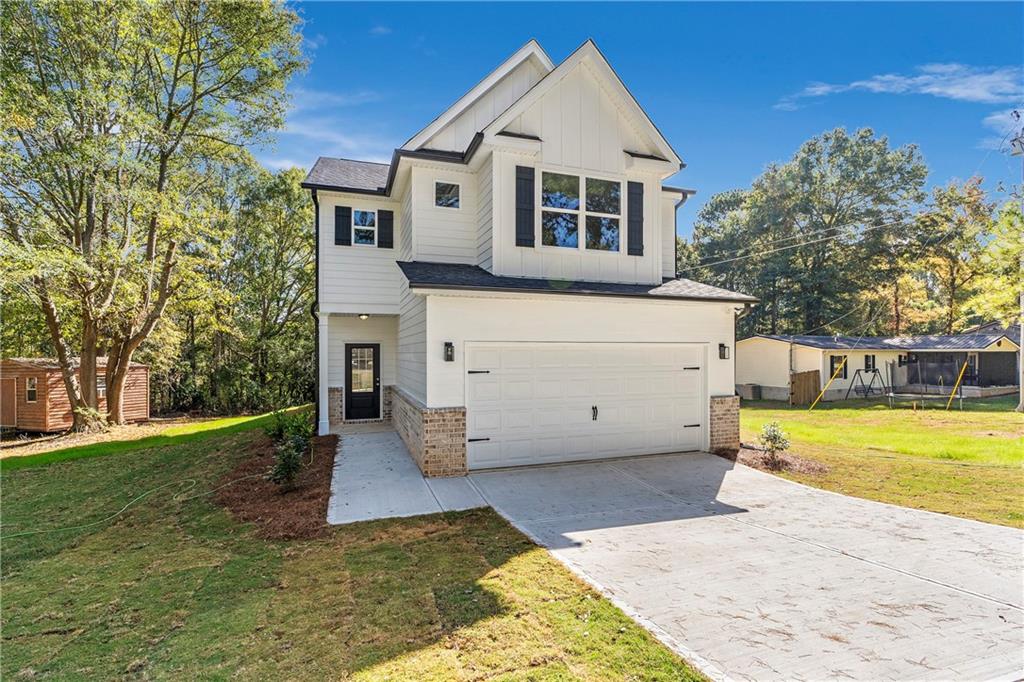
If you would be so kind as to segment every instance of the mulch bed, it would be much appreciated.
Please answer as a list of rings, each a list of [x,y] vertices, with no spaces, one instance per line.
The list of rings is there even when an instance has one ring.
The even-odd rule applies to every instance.
[[[816,475],[826,474],[830,470],[828,466],[818,461],[807,459],[791,453],[782,453],[779,457],[782,466],[777,468],[770,467],[765,458],[765,454],[761,449],[744,444],[737,454],[727,453],[720,453],[726,458],[754,468],[772,473],[776,473],[781,471],[801,474]]]
[[[215,495],[215,501],[240,521],[255,524],[257,536],[269,539],[307,539],[322,536],[327,532],[326,514],[330,494],[331,478],[338,437],[334,435],[314,437],[313,461],[303,466],[291,487],[283,488],[267,479],[266,475],[274,465],[274,444],[267,436],[260,436],[250,454],[225,476],[219,484],[223,486]]]

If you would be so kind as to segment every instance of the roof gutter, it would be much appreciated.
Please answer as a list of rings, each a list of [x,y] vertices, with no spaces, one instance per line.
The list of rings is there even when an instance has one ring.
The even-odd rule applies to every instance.
[[[427,284],[410,283],[409,287],[411,291],[416,292],[420,290],[433,291],[452,291],[506,293],[532,295],[566,295],[614,298],[623,298],[635,300],[694,302],[727,303],[753,305],[756,301],[723,297],[672,296],[652,294],[635,294],[608,292],[572,290],[529,289],[509,287],[492,287],[477,285]]]

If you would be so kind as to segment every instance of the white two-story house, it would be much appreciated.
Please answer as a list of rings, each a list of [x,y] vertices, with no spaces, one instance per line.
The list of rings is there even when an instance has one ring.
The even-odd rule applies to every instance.
[[[458,475],[472,469],[682,451],[738,447],[738,399],[734,395],[734,320],[753,297],[675,277],[676,208],[693,192],[661,184],[684,164],[590,40],[557,65],[531,40],[394,153],[390,164],[320,157],[304,182],[317,207],[318,429],[321,434],[346,421],[391,420],[425,475]]]

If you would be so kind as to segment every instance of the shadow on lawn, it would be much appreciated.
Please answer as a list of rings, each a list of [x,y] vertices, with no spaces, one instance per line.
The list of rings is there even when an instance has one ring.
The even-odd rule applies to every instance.
[[[0,472],[31,467],[35,467],[79,459],[118,454],[173,445],[180,445],[213,437],[229,435],[269,425],[273,413],[266,414],[213,420],[169,427],[167,432],[136,439],[107,441],[68,447],[30,455],[10,455],[0,460]]]

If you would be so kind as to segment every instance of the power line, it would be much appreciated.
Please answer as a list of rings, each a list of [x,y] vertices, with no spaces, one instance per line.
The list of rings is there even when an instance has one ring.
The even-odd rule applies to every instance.
[[[834,235],[817,239],[759,252],[752,254],[748,254],[728,259],[699,264],[682,269],[678,272],[687,272],[696,269],[729,263],[757,256],[764,256],[783,251],[833,240],[837,239],[840,235]],[[896,222],[866,227],[861,230],[861,234],[874,230],[897,226],[906,224],[903,220]],[[855,246],[858,244],[854,244],[850,246]]]

